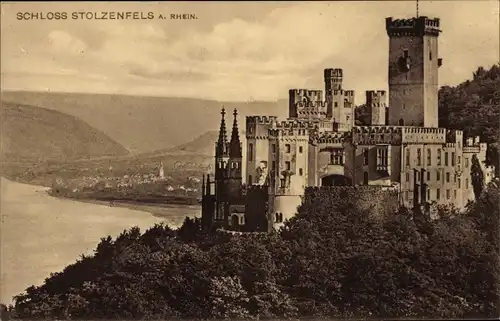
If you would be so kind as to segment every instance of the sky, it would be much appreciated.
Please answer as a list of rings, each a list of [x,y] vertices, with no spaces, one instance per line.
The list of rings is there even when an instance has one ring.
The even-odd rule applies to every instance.
[[[151,2],[147,3],[33,2],[23,3],[3,2],[1,8],[1,90],[26,90],[60,92],[78,92],[202,98],[223,101],[275,100],[287,97],[289,88],[323,89],[323,68],[342,68],[344,72],[344,89],[355,89],[357,103],[364,103],[364,90],[387,90],[388,37],[385,30],[385,17],[406,18],[416,15],[416,1],[327,1],[321,2],[203,2],[189,3]],[[471,77],[478,66],[489,67],[499,61],[499,1],[419,1],[419,14],[441,19],[442,32],[439,41],[439,57],[444,59],[440,70],[440,85],[455,85]],[[72,20],[71,13],[81,11],[97,13],[115,11],[152,12],[156,17],[152,20]],[[17,12],[36,12],[40,15],[56,12],[66,12],[68,18],[64,20],[17,20]],[[168,16],[173,13],[191,13],[196,15],[196,20],[170,20]],[[162,13],[167,19],[156,19]]]

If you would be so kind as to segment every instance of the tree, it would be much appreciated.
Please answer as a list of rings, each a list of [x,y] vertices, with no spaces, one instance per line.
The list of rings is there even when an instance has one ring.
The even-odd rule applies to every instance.
[[[484,174],[476,154],[473,154],[471,161],[471,182],[475,196],[476,199],[480,199],[479,198],[483,190],[484,184]]]

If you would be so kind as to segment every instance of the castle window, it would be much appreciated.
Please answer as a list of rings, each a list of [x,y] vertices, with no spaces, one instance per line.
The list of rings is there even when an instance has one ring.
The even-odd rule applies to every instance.
[[[450,191],[448,188],[446,191],[446,198],[449,199],[450,199]]]
[[[301,168],[299,168],[299,175],[302,176],[303,174],[303,169]]]
[[[399,124],[399,126],[404,126],[404,121],[402,118],[398,120],[400,121],[398,122]],[[404,105],[403,103],[403,107],[404,109]]]
[[[285,151],[286,153],[290,153],[291,152],[291,148],[290,144],[286,144],[285,147]]]
[[[272,144],[272,153],[276,153],[276,145],[274,144]]]
[[[282,223],[283,221],[283,214],[281,213],[276,213],[276,221],[275,219],[276,223]]]
[[[248,180],[248,184],[251,185],[253,184],[252,179],[252,175],[249,175]]]
[[[427,166],[431,166],[431,149],[427,149]]]
[[[369,163],[369,150],[368,148],[364,148],[363,153],[363,165],[368,165]]]
[[[429,51],[429,60],[432,60],[432,51]]]
[[[286,170],[291,170],[291,162],[290,161],[287,161],[285,162]]]
[[[404,58],[408,58],[409,57],[408,50],[406,49],[404,49],[403,54]]]
[[[469,187],[469,182],[468,178],[466,178],[465,183],[465,188],[468,189]]]
[[[441,149],[438,149],[437,152],[437,165],[441,165]]]
[[[410,180],[410,174],[408,173],[406,173],[406,182],[409,182]]]
[[[379,166],[383,167],[382,170],[386,170],[388,165],[388,150],[386,147],[382,147],[377,149],[377,166]]]
[[[458,188],[461,188],[461,180],[462,179],[458,178]]]
[[[439,187],[436,191],[436,199],[439,200],[440,200],[440,191]]]
[[[469,159],[467,158],[465,158],[464,162],[465,160],[465,167],[468,167],[469,165]]]
[[[450,174],[448,171],[446,174],[446,182],[449,183],[450,181]]]
[[[341,149],[335,149],[331,152],[330,157],[330,164],[337,165],[343,165],[343,150]]]
[[[461,156],[458,156],[457,159],[457,164],[459,164],[460,166],[461,162]]]
[[[416,181],[419,182],[420,180],[420,172],[418,171],[416,171]]]
[[[404,194],[405,200],[408,201],[408,191],[405,191]]]
[[[421,150],[419,147],[417,150],[417,166],[421,166]]]
[[[338,102],[335,102],[334,105],[334,107],[338,107]]]
[[[303,147],[301,146],[299,146],[299,153],[303,153]]]
[[[253,145],[251,142],[248,147],[248,159],[249,161],[253,161]]]
[[[348,124],[350,117],[350,116],[346,116],[346,121]]]
[[[406,149],[406,165],[409,166],[410,166],[410,150],[408,149]]]
[[[364,172],[363,184],[366,185],[368,185],[369,179],[368,172]]]
[[[454,166],[455,166],[455,154],[456,153],[452,152],[451,161],[451,165]]]
[[[448,166],[448,152],[445,152],[445,166]]]
[[[431,179],[431,174],[428,170],[427,175],[427,181],[430,181]]]
[[[439,181],[440,181],[440,173],[439,169],[436,173],[436,180]]]
[[[458,191],[454,190],[454,197],[456,200],[457,196],[457,192]]]

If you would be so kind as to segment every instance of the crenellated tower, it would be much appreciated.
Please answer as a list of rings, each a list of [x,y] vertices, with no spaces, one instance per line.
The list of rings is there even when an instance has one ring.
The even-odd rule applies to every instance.
[[[432,127],[438,127],[438,69],[442,63],[442,59],[438,58],[438,37],[441,31],[439,18],[431,19],[425,16],[421,16],[416,18],[395,20],[391,17],[386,19],[386,30],[389,37],[389,67],[388,71],[389,87],[389,125],[398,125]]]
[[[354,90],[345,90],[342,88],[343,76],[343,70],[338,68],[334,69],[324,69],[325,95],[325,102],[327,106],[327,117],[331,119],[334,124],[333,129],[339,131],[347,131],[351,129],[354,124],[354,110],[355,106],[354,97]]]

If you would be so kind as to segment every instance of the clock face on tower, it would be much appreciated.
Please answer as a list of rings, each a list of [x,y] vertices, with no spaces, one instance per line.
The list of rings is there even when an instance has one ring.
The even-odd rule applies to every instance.
[[[411,66],[411,61],[410,57],[406,56],[408,57],[401,56],[398,60],[398,66],[400,71],[403,72],[407,72],[410,70]]]

